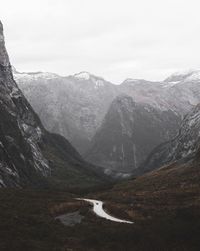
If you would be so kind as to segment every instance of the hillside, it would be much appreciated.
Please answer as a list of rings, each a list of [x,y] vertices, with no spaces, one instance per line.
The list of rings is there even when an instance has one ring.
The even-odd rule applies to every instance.
[[[179,162],[187,162],[194,159],[199,150],[199,141],[200,119],[200,106],[199,104],[193,108],[184,118],[181,123],[179,131],[177,136],[166,142],[158,146],[153,150],[144,163],[142,163],[141,168],[145,171],[143,172],[149,171],[162,166],[176,161]]]

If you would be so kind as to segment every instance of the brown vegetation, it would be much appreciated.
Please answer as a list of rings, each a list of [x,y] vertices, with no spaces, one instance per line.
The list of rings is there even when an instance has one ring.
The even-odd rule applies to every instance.
[[[105,201],[105,210],[117,217],[134,221],[134,224],[125,224],[117,223],[105,220],[94,215],[89,204],[85,202],[76,201],[75,196],[66,192],[22,190],[10,190],[6,189],[0,190],[0,250],[3,251],[33,251],[65,251],[69,250],[78,251],[155,251],[199,251],[200,246],[199,242],[200,228],[200,176],[198,163],[186,166],[175,164],[145,175],[134,180],[123,182],[112,189],[98,193],[88,194],[87,197],[91,197]],[[55,217],[60,214],[77,211],[78,209],[84,218],[80,224],[70,227],[62,225]]]

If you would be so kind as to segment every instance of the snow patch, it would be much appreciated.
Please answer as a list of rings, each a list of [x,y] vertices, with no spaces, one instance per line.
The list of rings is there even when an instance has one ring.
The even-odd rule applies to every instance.
[[[36,81],[40,79],[45,80],[54,79],[59,77],[58,75],[54,73],[44,72],[27,73],[25,73],[13,72],[13,75],[16,82],[20,81],[21,84],[26,83],[26,81]]]
[[[12,176],[19,177],[18,173],[17,172],[12,170],[11,168],[7,167],[6,166],[7,173]]]
[[[95,87],[96,89],[100,87],[103,87],[104,85],[104,81],[102,80],[96,80],[95,83]]]
[[[167,88],[172,87],[181,82],[182,81],[169,81],[169,83],[168,81],[166,85],[166,83],[162,86],[165,88]]]
[[[74,75],[75,78],[81,80],[89,80],[90,78],[90,74],[87,72],[81,72],[79,73]]]
[[[4,180],[0,179],[0,187],[6,187],[6,186],[3,181]]]
[[[198,69],[196,70],[189,70],[181,72],[177,72],[173,74],[168,78],[164,81],[167,82],[169,85],[169,83],[176,84],[179,82],[184,81],[182,82],[195,81],[200,80],[200,70]]]
[[[194,72],[194,73],[185,79],[188,81],[193,81],[200,80],[200,71],[196,71],[198,72]]]

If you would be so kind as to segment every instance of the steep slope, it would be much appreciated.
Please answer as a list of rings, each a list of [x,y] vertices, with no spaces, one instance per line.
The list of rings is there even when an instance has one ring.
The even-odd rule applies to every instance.
[[[0,187],[44,186],[48,179],[54,184],[67,186],[74,185],[82,185],[89,186],[100,180],[94,172],[89,169],[89,164],[85,163],[76,151],[65,139],[58,135],[48,133],[43,127],[39,119],[21,92],[13,79],[12,71],[8,56],[5,47],[2,24],[0,22]]]
[[[167,142],[162,144],[155,148],[147,159],[142,165],[143,171],[148,171],[176,161],[180,161],[185,162],[194,158],[199,150],[200,130],[200,104],[199,104],[191,110],[191,112],[186,115],[181,124],[179,132],[177,136],[173,139]]]
[[[181,126],[179,134],[174,140],[157,147],[149,158],[144,166],[146,171],[154,170],[134,179],[130,180],[117,185],[112,189],[103,193],[96,194],[93,198],[103,200],[108,211],[119,217],[123,215],[124,218],[134,221],[136,226],[141,223],[142,229],[142,238],[138,250],[163,250],[163,246],[167,250],[198,250],[199,246],[200,222],[200,170],[199,166],[200,162],[199,136],[200,126],[200,105],[197,105],[184,119]],[[146,241],[150,235],[150,240]],[[143,245],[144,241],[148,245]],[[139,241],[137,239],[136,246]]]
[[[78,149],[80,153],[83,153],[87,148],[91,139],[100,125],[109,105],[115,96],[115,86],[99,77],[97,77],[86,72],[84,72],[67,77],[62,77],[46,73],[20,73],[15,71],[14,77],[25,95],[41,119],[45,127],[52,132],[61,134],[66,138]]]
[[[199,163],[200,159],[196,155],[195,161],[188,163],[174,163],[148,173],[133,180],[127,181],[117,185],[112,189],[103,193],[94,195],[94,198],[105,201],[105,207],[116,216],[125,218],[135,222],[135,226],[142,237],[137,239],[134,247],[138,245],[138,250],[163,250],[163,246],[165,250],[198,250],[199,246],[200,222],[200,202],[199,198],[200,194],[200,172]],[[131,235],[129,240],[133,240],[133,235]]]
[[[124,95],[119,95],[112,103],[101,126],[94,137],[91,146],[86,155],[86,158],[93,163],[97,164],[105,168],[105,172],[109,174],[113,172],[123,176],[129,173],[141,173],[138,168],[152,150],[154,147],[170,138],[174,134],[179,123],[179,117],[175,115],[172,111],[160,111],[147,104],[141,104],[135,103],[131,97]]]

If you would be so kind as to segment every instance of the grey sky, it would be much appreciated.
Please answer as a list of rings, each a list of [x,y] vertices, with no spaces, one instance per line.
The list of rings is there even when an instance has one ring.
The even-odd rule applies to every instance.
[[[64,75],[73,74],[82,71],[87,71],[100,76],[115,83],[120,83],[126,78],[143,78],[153,80],[161,80],[176,71],[188,69],[200,68],[200,17],[199,13],[200,5],[199,0],[93,0],[1,0],[0,17],[4,25],[7,46],[12,64],[20,71],[35,71],[40,70],[54,72]]]

